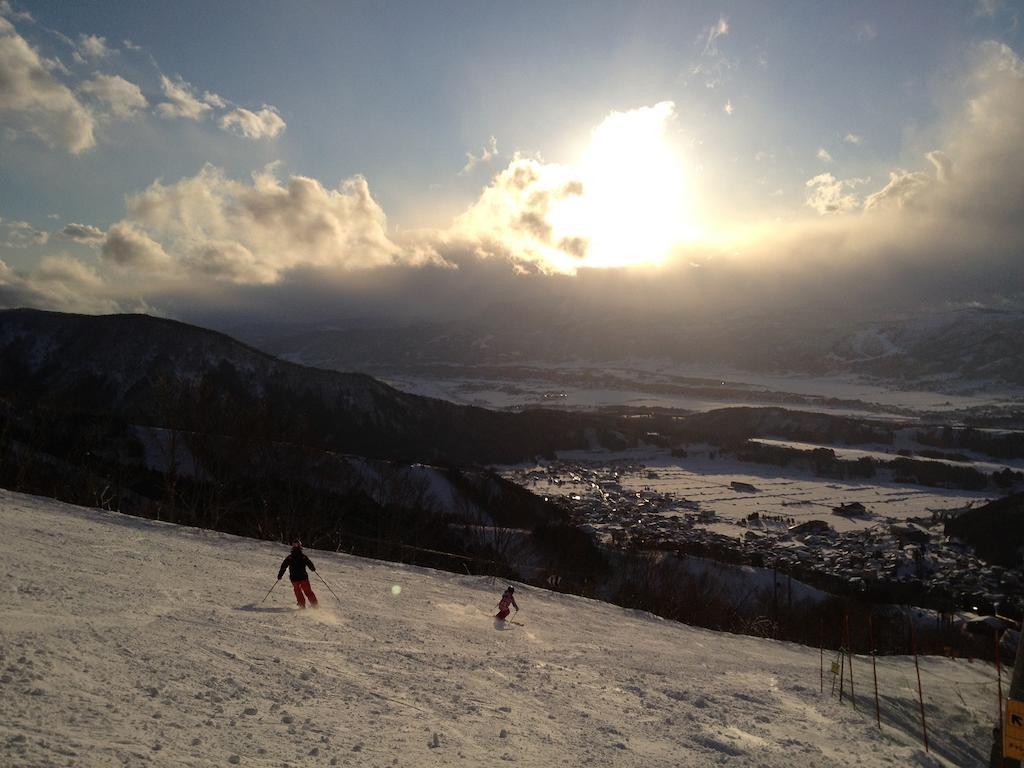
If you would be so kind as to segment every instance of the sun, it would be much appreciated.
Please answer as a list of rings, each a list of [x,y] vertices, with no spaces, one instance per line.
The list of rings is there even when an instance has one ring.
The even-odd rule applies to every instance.
[[[559,235],[583,238],[587,243],[586,255],[578,264],[587,267],[617,267],[662,261],[676,244],[693,239],[696,230],[688,176],[684,156],[667,136],[667,128],[675,117],[674,103],[666,102],[625,112],[613,112],[595,129],[576,169],[582,184],[582,193],[566,201],[552,213],[552,224]]]

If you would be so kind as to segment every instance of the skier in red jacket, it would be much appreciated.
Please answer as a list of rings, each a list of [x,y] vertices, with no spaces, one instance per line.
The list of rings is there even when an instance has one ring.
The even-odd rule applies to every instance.
[[[518,612],[518,608],[514,596],[514,588],[510,585],[503,594],[498,605],[499,611],[495,618],[504,621],[509,614],[509,604]]]
[[[309,601],[312,608],[317,608],[318,604],[317,598],[311,588],[306,570],[307,566],[315,572],[315,566],[302,550],[300,541],[293,541],[290,554],[283,561],[279,569],[278,580],[282,578],[285,570],[289,569],[289,576],[299,608],[306,608],[306,597]]]

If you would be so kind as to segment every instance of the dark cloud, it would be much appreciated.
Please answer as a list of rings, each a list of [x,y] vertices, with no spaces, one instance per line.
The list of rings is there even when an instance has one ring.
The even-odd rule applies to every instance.
[[[121,222],[111,226],[101,247],[101,253],[104,259],[120,267],[148,270],[161,267],[168,264],[170,260],[163,247],[144,232],[127,222]]]

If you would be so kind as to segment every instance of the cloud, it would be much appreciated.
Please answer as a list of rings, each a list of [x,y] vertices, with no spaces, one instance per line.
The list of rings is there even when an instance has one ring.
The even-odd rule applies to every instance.
[[[268,168],[247,182],[235,180],[209,165],[198,174],[167,186],[159,181],[127,200],[127,217],[113,225],[106,234],[91,225],[67,224],[60,236],[100,246],[100,271],[65,254],[49,258],[34,273],[19,273],[0,263],[0,306],[33,306],[83,312],[109,312],[130,307],[162,312],[162,307],[177,308],[180,317],[199,308],[243,311],[248,302],[282,303],[292,311],[315,304],[328,312],[341,295],[369,302],[388,272],[400,283],[431,262],[445,271],[452,266],[440,264],[433,238],[399,247],[387,239],[385,218],[362,177],[353,177],[332,191],[314,180],[296,175],[280,182]]]
[[[841,180],[837,179],[830,173],[818,174],[804,184],[808,189],[806,200],[806,205],[812,208],[822,215],[847,212],[860,208],[860,199],[850,191],[865,180],[859,179]]]
[[[0,260],[0,307],[9,308],[24,306],[94,314],[119,312],[122,308],[117,300],[109,296],[108,287],[95,271],[76,259],[60,254],[45,257],[36,269],[27,273],[19,273]]]
[[[105,239],[105,235],[102,229],[90,225],[74,223],[69,223],[58,233],[61,238],[91,245],[97,244]]]
[[[227,102],[222,97],[215,93],[208,91],[204,91],[202,101],[212,107],[221,108],[227,108]]]
[[[160,244],[130,222],[119,222],[110,228],[101,246],[101,254],[104,260],[120,267],[154,270],[168,266],[171,260]]]
[[[976,0],[975,5],[975,16],[992,19],[1003,9],[1004,5],[1003,0]]]
[[[220,101],[220,97],[208,93],[201,99],[194,94],[191,85],[179,76],[173,80],[162,74],[160,78],[162,92],[169,101],[159,103],[156,108],[161,116],[168,119],[181,118],[193,120],[199,120],[207,115],[212,109],[210,96],[216,101]]]
[[[32,224],[26,221],[14,220],[0,220],[0,235],[4,238],[0,245],[9,248],[22,249],[46,244],[49,239],[49,233],[35,228]]]
[[[570,168],[522,156],[517,153],[507,167],[495,176],[476,202],[454,222],[448,236],[477,243],[478,253],[510,255],[521,267],[546,271],[571,271],[586,250],[579,233],[557,232],[551,216],[562,202],[580,196],[584,190],[580,174]]]
[[[1024,143],[1024,107],[1018,106],[1024,103],[1024,63],[1006,44],[986,42],[976,47],[971,56],[971,65],[960,86],[964,91],[964,108],[956,114],[947,130],[947,149],[931,150],[924,155],[934,173],[898,168],[890,172],[887,185],[864,198],[864,212],[912,210],[914,215],[948,221],[970,218],[969,228],[972,232],[985,222],[983,212],[1005,211],[1007,219],[998,223],[1002,226],[1024,209],[1024,184],[1017,181],[1024,172],[1024,163],[1015,149]],[[823,197],[836,198],[834,185],[819,184]],[[955,173],[954,156],[959,170]]]
[[[701,38],[704,44],[702,54],[706,56],[714,56],[718,54],[718,47],[717,43],[718,39],[729,33],[729,27],[728,20],[724,17],[720,17],[717,23],[712,25],[703,31]]]
[[[869,211],[889,207],[902,208],[912,200],[934,180],[923,172],[911,172],[901,169],[889,173],[890,180],[888,184],[881,190],[868,196],[864,202],[864,210]]]
[[[129,119],[148,106],[148,102],[137,85],[117,75],[96,74],[93,78],[82,83],[79,87],[81,91],[92,96],[106,105],[114,116],[124,119]]]
[[[103,248],[103,256],[125,266],[136,264],[160,267],[166,274],[185,275],[199,273],[232,282],[261,284],[275,282],[291,269],[304,268],[352,270],[392,264],[402,259],[401,250],[388,238],[384,213],[370,194],[366,180],[358,176],[345,181],[336,189],[329,189],[309,177],[291,176],[286,183],[278,180],[270,168],[254,175],[250,184],[229,178],[219,169],[208,164],[197,175],[168,186],[159,181],[128,199],[128,217],[111,228]]]
[[[719,87],[726,81],[728,74],[738,66],[737,62],[730,59],[723,55],[719,48],[719,40],[729,34],[730,28],[728,20],[724,17],[720,17],[716,23],[704,28],[695,43],[699,49],[696,62],[690,66],[689,77],[702,79],[706,88],[713,89]]]
[[[827,150],[823,148],[819,148],[816,154],[817,159],[821,160],[823,162],[828,163],[832,163],[833,159],[831,155]]]
[[[106,38],[93,35],[82,34],[79,38],[78,51],[82,56],[93,59],[102,59],[110,57],[115,52],[107,46]]]
[[[16,11],[8,0],[0,0],[0,30],[2,30],[4,22],[3,17],[7,17],[19,21],[33,22],[35,20],[29,11]]]
[[[563,165],[515,154],[506,168],[494,176],[479,198],[451,227],[448,234],[475,243],[479,252],[512,259],[519,270],[549,273],[574,273],[580,268],[641,260],[657,261],[664,257],[671,241],[684,228],[687,200],[682,180],[685,171],[666,133],[676,116],[674,102],[664,101],[651,106],[611,113],[592,131],[588,147],[576,165]]]
[[[841,298],[841,291],[855,291],[876,310],[904,311],[918,305],[933,308],[946,302],[1007,301],[1021,309],[1024,303],[1024,272],[1021,268],[1024,238],[1020,223],[1024,203],[1024,79],[1024,62],[1011,48],[995,41],[977,45],[970,53],[962,76],[949,79],[944,96],[950,110],[929,134],[939,147],[921,156],[921,167],[892,169],[885,184],[864,198],[862,216],[829,217],[767,229],[758,246],[750,249],[750,259],[778,271],[778,294]],[[821,213],[857,210],[856,187],[867,183],[858,179],[843,181],[824,173],[807,182],[809,206]],[[812,290],[801,282],[803,274],[821,276]],[[781,283],[792,280],[791,291]]]
[[[874,41],[878,36],[878,31],[876,26],[869,22],[863,22],[856,27],[855,32],[856,39],[860,42],[864,43]]]
[[[469,152],[466,153],[467,162],[462,169],[457,175],[462,176],[468,175],[477,167],[481,165],[489,165],[499,153],[496,139],[493,135],[489,137],[487,145],[481,148],[480,155],[476,156]]]
[[[9,23],[0,19],[0,120],[16,135],[24,133],[32,135],[49,146],[77,154],[93,147],[96,143],[94,133],[95,121],[89,109],[82,104],[71,90],[56,79],[52,73],[54,65],[46,61],[19,35]]]
[[[852,133],[847,133],[843,140],[846,143],[857,146],[862,144],[863,138],[859,135],[855,134],[851,132]]]
[[[124,39],[123,44],[126,50],[135,51],[141,51],[142,47],[136,44],[129,39]]]
[[[590,268],[597,245],[587,221],[634,221],[617,245],[639,249],[650,224],[627,203],[651,193],[646,174],[626,175],[655,141],[617,142],[614,205],[588,209],[595,190],[584,169],[515,154],[449,228],[389,235],[386,219],[362,178],[351,179],[334,190],[306,177],[277,178],[270,170],[239,180],[212,166],[174,183],[157,182],[128,199],[124,219],[108,233],[126,241],[121,264],[106,255],[100,263],[113,282],[92,288],[96,301],[142,296],[161,310],[196,319],[215,315],[237,319],[276,315],[310,320],[339,315],[429,320],[517,301],[528,307],[596,307],[594,316],[616,306],[642,317],[663,310],[666,333],[678,333],[694,318],[777,310],[790,321],[814,323],[822,312],[875,315],[1002,296],[1019,304],[1024,300],[1024,233],[1020,226],[1024,196],[1024,65],[1012,50],[996,42],[977,46],[960,78],[949,78],[943,104],[952,105],[937,124],[925,128],[932,150],[879,177],[878,183],[823,172],[806,182],[807,215],[749,225],[750,235],[723,245],[703,241],[681,244],[657,267]],[[671,118],[670,106],[619,114],[643,120],[651,133]],[[159,250],[155,259],[138,256],[147,248]]]
[[[103,286],[103,282],[96,272],[78,260],[70,257],[57,255],[44,258],[41,262],[39,267],[33,274],[33,281],[37,284],[60,284],[66,286],[72,285],[76,286],[85,293],[93,293]]]
[[[274,107],[266,105],[256,113],[243,108],[237,108],[220,118],[219,124],[222,129],[250,139],[272,138],[276,137],[286,129],[286,123],[279,115]]]
[[[934,150],[927,153],[926,157],[933,165],[935,169],[937,180],[943,183],[947,183],[953,180],[953,164],[951,159],[947,154],[940,150]]]
[[[158,114],[167,119],[181,118],[198,121],[213,115],[215,110],[228,109],[229,102],[216,93],[204,91],[201,97],[196,94],[192,85],[179,76],[173,79],[161,74],[161,89],[168,101],[157,104]],[[277,137],[285,130],[286,124],[275,107],[264,104],[258,111],[236,107],[220,117],[218,124],[221,129],[242,137],[254,140]]]
[[[865,212],[902,211],[916,220],[929,221],[936,229],[955,222],[959,233],[972,232],[981,241],[987,238],[1003,237],[1007,229],[1016,226],[1024,206],[1024,162],[1018,148],[1024,144],[1024,62],[1005,44],[989,41],[976,46],[971,55],[970,67],[958,85],[964,104],[945,127],[944,148],[929,151],[924,156],[935,176],[921,170],[896,169],[890,172],[888,184],[864,200]]]
[[[232,240],[206,240],[182,254],[182,263],[189,271],[237,283],[271,284],[279,278],[279,271],[272,265],[260,260],[242,243]]]

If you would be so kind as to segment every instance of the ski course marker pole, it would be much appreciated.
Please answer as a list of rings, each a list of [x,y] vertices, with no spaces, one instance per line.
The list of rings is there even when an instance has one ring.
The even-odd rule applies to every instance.
[[[874,691],[876,710],[876,719],[878,727],[881,730],[877,677],[876,658],[876,652],[873,633],[873,625],[871,616],[869,614],[869,641],[871,653],[873,675],[874,681]]]
[[[846,637],[848,648],[848,667],[850,683],[850,695],[853,708],[857,709],[856,699],[854,692],[853,665],[852,637],[850,632],[848,614],[845,618],[846,632]]]
[[[820,677],[820,682],[821,692],[823,695],[823,623],[820,619],[819,626],[819,655]]]
[[[999,722],[1001,726],[1003,723],[1003,701],[1001,671],[1000,642],[1000,637],[999,628],[994,628],[995,640],[995,661],[997,677],[997,691]]]
[[[319,573],[319,572],[314,570],[318,577],[325,585],[341,606],[341,601],[340,599],[331,587],[326,581]]]
[[[276,584],[280,582],[280,578],[278,578],[278,579],[271,588],[262,600],[261,599],[261,604],[264,602],[276,586]]]
[[[922,724],[923,740],[926,753],[930,752],[928,739],[925,713],[925,709],[923,701],[923,694],[921,684],[920,670],[918,660],[918,652],[914,627],[911,618],[911,636],[917,677],[919,698],[920,710]]]
[[[844,612],[840,625],[839,633],[840,673],[839,702],[843,702],[846,671],[845,667],[846,661],[847,650],[845,646],[845,621],[846,615]]]

